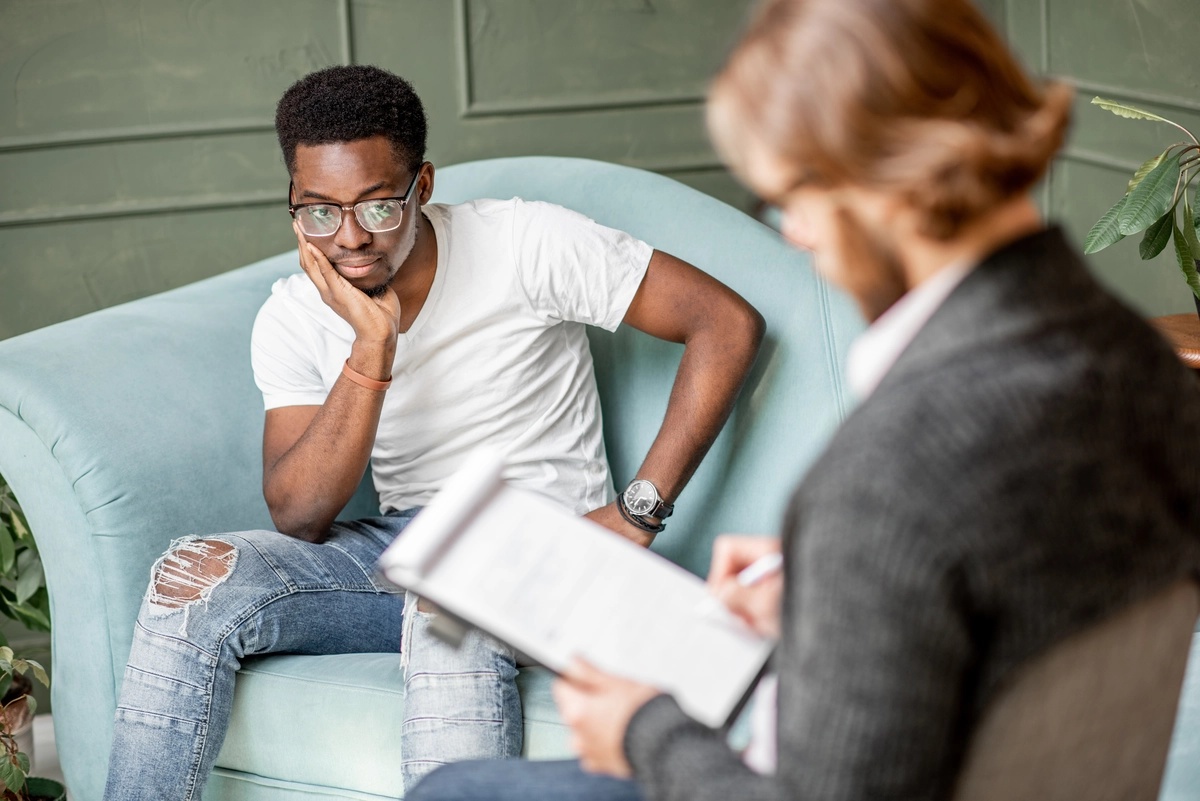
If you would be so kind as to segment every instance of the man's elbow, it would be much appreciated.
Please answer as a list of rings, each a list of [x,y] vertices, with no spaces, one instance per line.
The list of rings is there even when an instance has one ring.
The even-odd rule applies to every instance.
[[[273,496],[269,490],[265,490],[264,495],[275,530],[284,535],[309,542],[318,543],[322,542],[327,538],[331,523],[306,519],[294,506],[283,499]]]
[[[764,340],[766,331],[766,321],[760,312],[739,296],[732,301],[726,315],[725,336],[739,344],[748,364],[752,364],[758,353]]]
[[[271,515],[278,532],[290,537],[312,543],[323,543],[329,534],[331,527],[312,523],[296,523]]]

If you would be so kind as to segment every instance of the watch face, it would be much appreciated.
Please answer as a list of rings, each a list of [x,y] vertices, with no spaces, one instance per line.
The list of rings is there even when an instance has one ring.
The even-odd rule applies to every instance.
[[[636,480],[629,485],[624,494],[625,503],[630,512],[637,515],[647,515],[655,508],[659,500],[657,491],[650,482],[643,480]]]

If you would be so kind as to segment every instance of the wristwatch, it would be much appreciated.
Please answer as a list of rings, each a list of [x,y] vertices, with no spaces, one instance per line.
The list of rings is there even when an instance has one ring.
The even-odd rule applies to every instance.
[[[626,520],[648,531],[659,532],[665,527],[664,520],[672,514],[674,506],[663,501],[655,485],[646,479],[634,479],[618,497],[618,509],[626,514]],[[646,518],[657,518],[659,522],[655,524]]]

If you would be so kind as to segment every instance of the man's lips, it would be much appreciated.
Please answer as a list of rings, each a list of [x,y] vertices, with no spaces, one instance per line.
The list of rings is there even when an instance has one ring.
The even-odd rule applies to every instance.
[[[379,259],[377,257],[369,260],[358,259],[335,262],[334,265],[339,272],[348,278],[355,278],[364,276],[371,272]]]

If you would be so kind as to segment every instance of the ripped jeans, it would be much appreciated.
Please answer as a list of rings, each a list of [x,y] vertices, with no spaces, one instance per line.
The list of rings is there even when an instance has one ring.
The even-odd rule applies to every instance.
[[[403,596],[374,573],[377,558],[417,511],[413,510],[335,525],[326,542],[316,545],[270,531],[253,531],[178,540],[152,570],[151,584],[135,625],[133,644],[117,709],[105,796],[108,801],[136,801],[140,799],[198,801],[224,740],[232,704],[236,672],[244,658],[273,653],[312,654],[403,651],[406,675],[401,770],[407,788],[440,764],[466,759],[517,756],[521,751],[522,721],[512,651],[473,630],[457,650],[442,643],[427,632],[431,614],[406,608]]]

